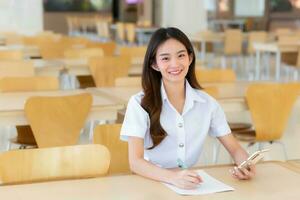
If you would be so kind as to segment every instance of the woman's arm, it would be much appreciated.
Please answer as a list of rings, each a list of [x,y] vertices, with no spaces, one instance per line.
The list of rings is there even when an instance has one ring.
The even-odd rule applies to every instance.
[[[237,165],[241,164],[243,161],[247,160],[248,156],[248,153],[244,150],[233,136],[232,134],[230,134],[220,137],[218,137],[219,140],[222,144],[227,150],[230,154],[234,160],[236,164]],[[247,169],[243,169],[241,170],[236,167],[235,166],[233,170],[231,170],[232,175],[236,178],[241,179],[250,179],[255,176],[255,166],[253,165]]]
[[[144,159],[144,141],[142,138],[134,137],[129,137],[128,141],[129,155],[129,162],[131,170],[135,173],[148,178],[159,181],[169,183],[181,188],[187,189],[191,189],[196,187],[202,181],[198,174],[194,171],[188,170],[174,170],[164,169],[153,164],[149,162]]]

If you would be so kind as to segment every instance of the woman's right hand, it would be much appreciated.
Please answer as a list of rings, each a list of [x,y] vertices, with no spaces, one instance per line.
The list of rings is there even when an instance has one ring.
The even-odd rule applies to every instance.
[[[199,176],[197,172],[190,170],[181,170],[179,171],[174,171],[174,174],[170,181],[170,183],[178,187],[178,188],[187,189],[193,189],[197,187],[202,181],[201,177]]]

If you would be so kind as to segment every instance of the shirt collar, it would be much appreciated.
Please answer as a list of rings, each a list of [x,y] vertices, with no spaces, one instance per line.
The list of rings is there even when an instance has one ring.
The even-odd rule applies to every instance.
[[[199,95],[196,90],[197,89],[192,88],[188,81],[186,80],[185,79],[185,84],[186,98],[186,102],[190,103],[191,102],[197,101],[203,103],[204,103],[207,101]],[[168,99],[164,86],[163,81],[161,81],[161,93],[162,101],[164,104],[165,100],[169,100]]]

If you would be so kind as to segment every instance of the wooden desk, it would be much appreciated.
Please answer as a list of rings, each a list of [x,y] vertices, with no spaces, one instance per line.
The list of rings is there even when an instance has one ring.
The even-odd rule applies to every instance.
[[[28,124],[24,111],[24,105],[26,101],[29,97],[36,96],[58,96],[80,94],[78,93],[89,92],[86,90],[58,90],[60,91],[30,92],[24,92],[4,93],[0,93],[0,126],[13,125],[24,125]],[[104,96],[93,95],[93,105],[88,117],[88,119],[107,120],[115,120],[117,116],[117,110],[123,109],[124,105],[117,102]]]
[[[245,97],[246,91],[249,84],[258,83],[263,83],[261,82],[239,81],[235,83],[211,83],[201,84],[202,87],[210,87],[212,86],[218,88],[218,93],[220,94],[216,98],[225,112],[234,112],[247,111],[248,109],[247,102],[246,104]],[[101,95],[106,97],[112,100],[125,105],[126,106],[131,96],[141,91],[141,87],[103,87],[99,88],[89,88],[88,90],[95,95]],[[300,98],[298,98],[296,103],[298,107],[300,103]]]
[[[156,199],[169,200],[181,200],[185,199],[194,200],[243,200],[247,199],[266,200],[299,199],[300,193],[299,187],[300,183],[300,174],[292,171],[277,162],[257,164],[257,175],[252,181],[239,181],[232,178],[228,171],[232,166],[226,166],[206,168],[204,170],[209,174],[236,189],[233,191],[213,194],[192,196],[182,196],[177,194],[165,186],[158,182],[143,178],[136,175],[115,176],[89,179],[60,181],[19,185],[7,186],[0,186],[0,192],[1,199],[18,200],[64,200],[68,199],[77,200],[87,199],[92,200],[97,200],[101,199],[110,200],[116,199],[129,200],[152,200]]]
[[[219,97],[216,98],[226,112],[237,111],[241,111],[248,110],[247,104],[245,102],[244,98],[246,89],[250,82],[240,82],[237,84],[231,83],[227,83],[217,84],[219,83],[202,84],[203,87],[210,86],[216,86],[219,90]],[[114,101],[127,105],[130,97],[135,94],[142,90],[140,87],[104,87],[100,88],[89,88],[88,90],[95,95],[101,95],[111,99]]]
[[[287,161],[288,165],[287,167],[289,167],[289,169],[290,169],[299,173],[300,173],[300,160],[299,159],[297,160],[289,160]]]
[[[26,58],[35,57],[39,57],[41,56],[39,48],[36,46],[32,46],[16,45],[9,45],[7,46],[2,46],[0,47],[0,51],[3,50],[22,50],[24,54],[24,55],[25,60]]]
[[[300,41],[299,43],[293,44],[288,44],[268,43],[255,43],[253,44],[253,48],[256,52],[256,59],[255,78],[257,80],[259,80],[260,76],[260,72],[261,68],[260,64],[261,62],[261,54],[264,53],[275,53],[275,78],[277,80],[281,79],[280,78],[280,73],[281,57],[281,53],[287,53],[298,52],[299,47],[300,45]]]

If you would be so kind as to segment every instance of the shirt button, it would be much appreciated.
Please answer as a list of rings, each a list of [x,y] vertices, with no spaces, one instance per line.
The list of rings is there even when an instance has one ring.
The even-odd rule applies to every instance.
[[[181,142],[179,145],[180,148],[183,148],[184,146],[183,142],[182,144]]]
[[[178,127],[181,128],[183,127],[183,124],[182,123],[178,123]]]

